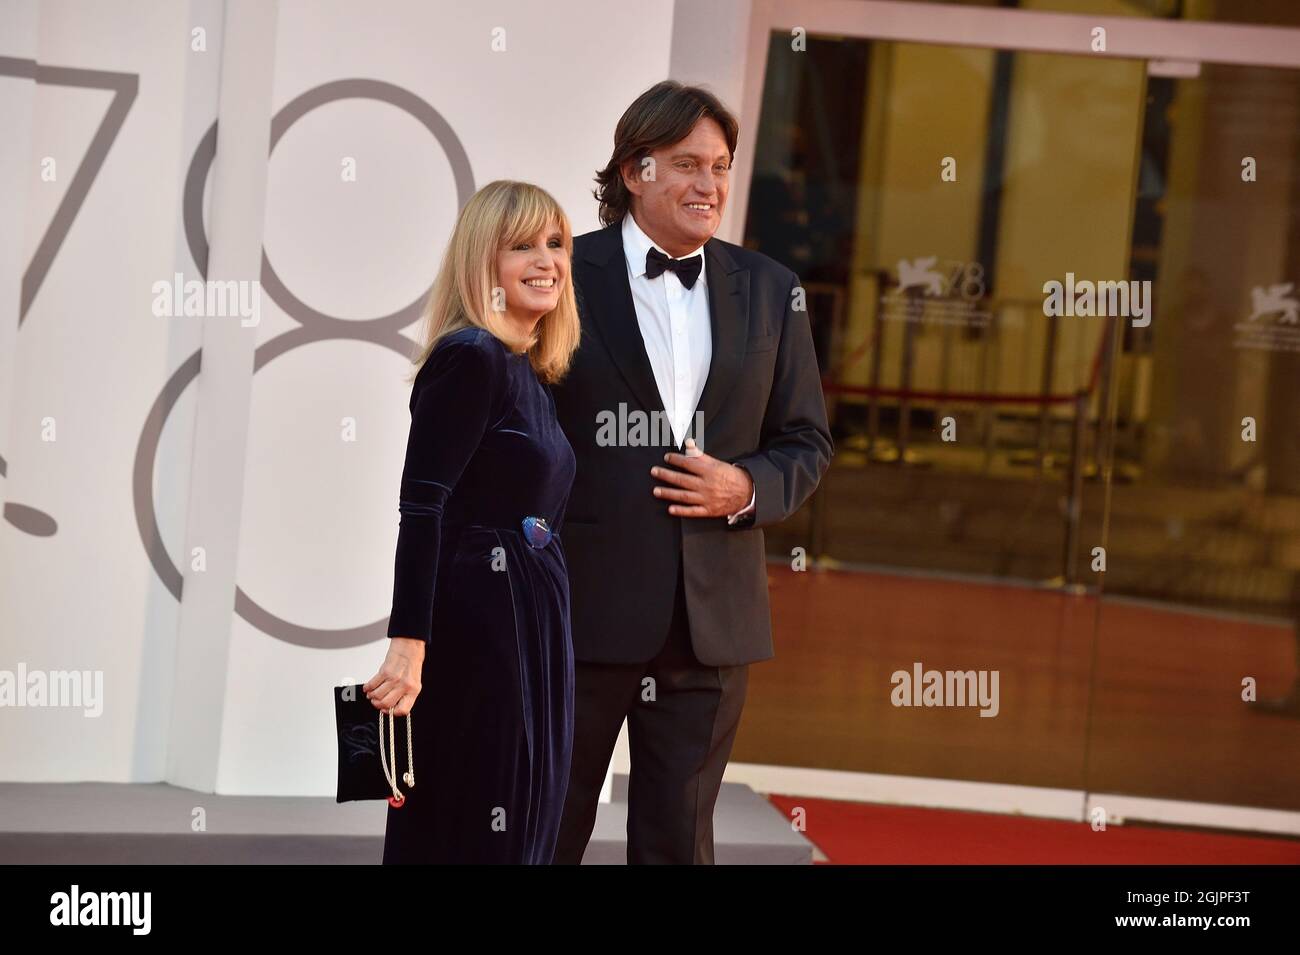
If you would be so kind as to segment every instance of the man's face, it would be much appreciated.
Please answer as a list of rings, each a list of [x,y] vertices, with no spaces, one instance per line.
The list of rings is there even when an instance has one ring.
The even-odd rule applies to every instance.
[[[643,166],[628,165],[623,171],[625,183],[633,195],[631,208],[637,222],[646,234],[673,257],[682,256],[702,246],[718,229],[725,206],[729,185],[730,155],[722,129],[715,120],[705,117],[700,119],[684,139],[652,151],[654,179],[644,179]]]

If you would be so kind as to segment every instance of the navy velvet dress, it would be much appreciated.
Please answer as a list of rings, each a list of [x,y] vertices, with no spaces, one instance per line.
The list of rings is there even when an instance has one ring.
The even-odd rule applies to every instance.
[[[466,327],[442,339],[417,374],[410,402],[412,420],[401,485],[393,606],[387,634],[427,640],[421,691],[412,709],[416,784],[400,808],[388,807],[383,863],[551,863],[567,787],[572,747],[573,672],[567,571],[559,534],[575,469],[574,453],[556,421],[551,392],[538,381],[526,355],[516,355],[487,330]],[[545,518],[553,533],[548,544],[530,543],[520,523],[527,516]],[[405,768],[405,720],[396,720],[397,760]]]

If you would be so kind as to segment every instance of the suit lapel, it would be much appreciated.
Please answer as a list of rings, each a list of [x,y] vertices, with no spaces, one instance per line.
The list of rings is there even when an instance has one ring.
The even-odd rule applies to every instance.
[[[701,413],[706,435],[695,437],[707,454],[707,430],[735,383],[743,364],[749,325],[749,270],[739,266],[719,241],[711,240],[705,244],[706,270],[712,340],[712,352],[707,380],[695,415]]]
[[[621,236],[621,223],[616,223],[603,229],[599,242],[594,242],[584,257],[594,268],[597,280],[590,284],[588,316],[597,329],[618,369],[642,407],[651,412],[664,412],[664,408],[640,331],[630,287]],[[584,283],[584,292],[588,292],[588,285]]]
[[[665,412],[640,331],[630,287],[621,236],[620,222],[605,228],[583,256],[595,281],[583,281],[588,317],[598,331],[621,375],[643,408],[652,412]],[[709,372],[695,415],[703,415],[706,435],[696,437],[703,449],[709,422],[714,419],[738,377],[743,363],[749,326],[749,270],[739,266],[719,241],[711,240],[704,245],[712,343]]]

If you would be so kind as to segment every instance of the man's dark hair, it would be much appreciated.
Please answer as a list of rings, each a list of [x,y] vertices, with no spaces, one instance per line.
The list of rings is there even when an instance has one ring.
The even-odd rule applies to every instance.
[[[626,110],[616,126],[613,151],[608,164],[596,174],[597,189],[592,193],[600,202],[599,217],[604,226],[621,220],[630,208],[631,194],[624,183],[620,168],[629,161],[637,163],[655,149],[678,142],[686,137],[702,117],[712,118],[721,127],[732,161],[735,153],[739,125],[733,114],[710,92],[700,87],[685,85],[675,81],[663,81],[642,93]]]

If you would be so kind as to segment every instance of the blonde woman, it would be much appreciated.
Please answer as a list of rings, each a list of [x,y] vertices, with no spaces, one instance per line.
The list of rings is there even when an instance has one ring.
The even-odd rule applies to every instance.
[[[558,426],[549,386],[562,377],[579,342],[580,328],[570,276],[571,228],[553,197],[532,184],[497,180],[478,191],[461,211],[431,294],[410,402],[412,419],[400,492],[400,523],[387,657],[365,689],[376,709],[410,716],[420,784],[388,811],[383,863],[551,863],[567,785],[572,747],[573,672],[567,570],[559,536],[575,467],[574,452]]]

